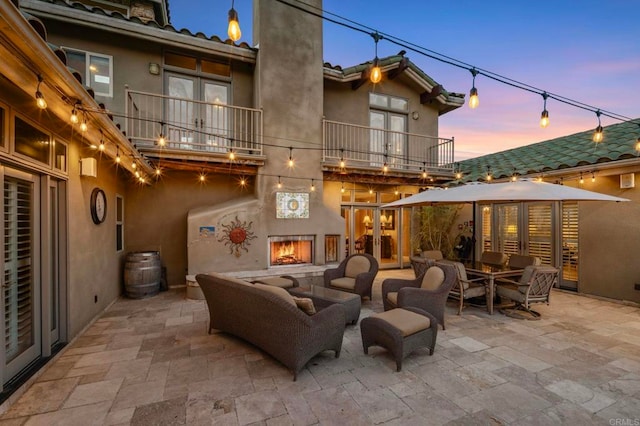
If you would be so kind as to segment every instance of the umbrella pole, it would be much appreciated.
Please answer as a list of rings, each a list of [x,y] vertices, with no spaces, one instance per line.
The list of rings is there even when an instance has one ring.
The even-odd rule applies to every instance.
[[[473,222],[472,231],[472,248],[473,246],[472,255],[472,262],[475,263],[476,257],[476,207],[476,203],[475,200],[472,204],[472,218]]]

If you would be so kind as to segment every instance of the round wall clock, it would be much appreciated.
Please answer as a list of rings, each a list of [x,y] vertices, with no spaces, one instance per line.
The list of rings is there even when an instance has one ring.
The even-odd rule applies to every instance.
[[[106,217],[107,205],[106,197],[104,191],[97,187],[92,190],[90,201],[90,208],[92,219],[95,224],[99,224],[103,223]]]

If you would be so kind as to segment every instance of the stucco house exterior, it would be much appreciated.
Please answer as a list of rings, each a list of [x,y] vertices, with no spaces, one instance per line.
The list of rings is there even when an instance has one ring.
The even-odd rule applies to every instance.
[[[419,186],[441,184],[454,179],[453,140],[438,138],[438,117],[463,105],[464,96],[446,90],[403,55],[381,58],[384,80],[375,86],[366,79],[370,63],[343,68],[322,62],[322,19],[272,0],[254,0],[254,41],[237,43],[171,27],[167,0],[113,1],[18,0],[0,3],[0,34],[2,38],[0,72],[0,173],[4,187],[5,267],[2,316],[6,320],[0,336],[6,350],[0,354],[0,390],[3,401],[123,292],[123,269],[128,252],[158,251],[170,286],[184,285],[186,275],[209,271],[276,270],[293,264],[315,266],[338,262],[349,253],[365,250],[378,258],[382,267],[404,267],[410,254],[411,210],[381,209],[382,204],[417,191]],[[281,249],[294,246],[297,253],[280,254]],[[47,102],[45,109],[35,105],[38,98]]]

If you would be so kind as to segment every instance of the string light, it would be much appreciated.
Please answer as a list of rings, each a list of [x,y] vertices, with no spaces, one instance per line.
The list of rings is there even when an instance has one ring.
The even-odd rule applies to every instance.
[[[595,174],[596,173],[592,172],[592,176],[591,181],[592,183],[595,182],[596,178],[595,179]]]
[[[369,194],[373,194],[373,188],[369,188]]]
[[[379,64],[378,51],[377,49],[378,45],[378,41],[384,38],[377,32],[371,34],[374,40],[375,44],[375,55],[370,72],[370,81],[375,84],[379,83],[382,78],[382,73]]]
[[[398,191],[397,186],[394,191],[394,195],[397,195],[395,196],[399,195],[399,189]]]
[[[136,170],[135,173],[135,175],[138,179],[140,176],[140,172]]]
[[[344,159],[344,150],[345,149],[341,148],[340,167],[342,169],[344,169],[346,165]]]
[[[241,38],[241,32],[239,24],[238,14],[234,7],[234,0],[232,0],[232,4],[231,8],[228,13],[228,35],[231,40],[235,42]]]
[[[104,151],[105,149],[105,145],[103,137],[103,132],[100,128],[101,139],[100,137],[99,149],[100,151]]]
[[[288,167],[293,169],[294,163],[292,156],[292,147],[289,147],[289,154]]]
[[[80,130],[83,132],[85,132],[88,130],[88,126],[86,117],[86,113],[84,111],[83,114],[83,120],[80,126]]]
[[[242,187],[246,186],[246,178],[242,177],[241,176],[240,182],[239,182]]]
[[[119,152],[119,146],[116,146],[116,156],[115,160],[118,165],[121,161],[121,158]]]
[[[546,108],[546,104],[548,96],[547,92],[543,92],[542,95],[544,101],[543,110],[541,114],[540,125],[541,128],[546,128],[549,124],[549,114]]]
[[[158,139],[158,144],[160,147],[164,147],[166,143],[166,141],[164,136],[161,132]]]
[[[311,185],[310,189],[313,193],[315,190],[315,186],[314,179],[311,180]]]
[[[426,166],[426,162],[423,162],[422,173],[422,179],[426,179],[427,177]]]
[[[43,110],[47,108],[47,103],[43,95],[40,90],[40,86],[43,80],[41,76],[37,75],[38,82],[35,94],[36,104],[38,108],[43,109]]]
[[[282,188],[281,178],[282,177],[278,176],[277,188],[280,189]]]
[[[74,106],[71,113],[70,118],[70,122],[73,124],[77,124],[79,120],[78,113],[77,115],[76,107]]]
[[[206,178],[206,176],[204,171],[203,169],[199,175],[199,180],[201,183],[205,182]]]
[[[383,173],[387,173],[388,171],[388,165],[386,161],[385,161],[383,165],[383,169],[382,167]]]
[[[602,142],[603,138],[603,128],[601,125],[600,117],[601,113],[599,109],[598,111],[597,109],[596,114],[598,121],[598,125],[595,130],[592,138],[593,142],[598,143]]]
[[[161,174],[161,169],[158,167],[156,167],[155,171],[155,175],[158,176],[162,175]]]
[[[472,87],[470,91],[470,95],[468,104],[471,109],[475,109],[479,106],[479,102],[478,91],[475,86],[475,79],[476,77],[479,73],[476,69],[475,67],[468,71],[470,71],[472,75]]]
[[[584,182],[583,174],[581,171],[580,176],[579,182],[581,185],[585,183]]]
[[[229,151],[228,157],[231,161],[235,160],[236,157],[234,152],[232,148]]]
[[[343,193],[345,193],[344,183],[342,180],[341,185],[341,193],[345,194]]]
[[[133,170],[134,168],[134,171],[137,167],[137,163],[135,160],[132,162],[132,166],[131,166]]]
[[[513,168],[513,172],[511,177],[511,181],[514,182],[518,181],[517,180],[517,172],[515,168]]]
[[[491,181],[492,180],[491,167],[492,166],[487,166],[487,174],[486,179],[487,181]]]

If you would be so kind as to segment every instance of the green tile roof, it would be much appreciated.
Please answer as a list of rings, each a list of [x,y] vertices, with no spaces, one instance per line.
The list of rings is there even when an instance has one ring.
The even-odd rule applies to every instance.
[[[640,134],[640,120],[636,120],[624,122],[604,127],[604,141],[596,145],[592,140],[593,130],[578,133],[467,160],[461,161],[459,167],[463,174],[462,182],[486,180],[487,168],[490,165],[493,178],[497,179],[511,177],[514,172],[520,175],[532,175],[568,168],[593,165],[638,157],[638,153],[635,149],[636,142]]]

